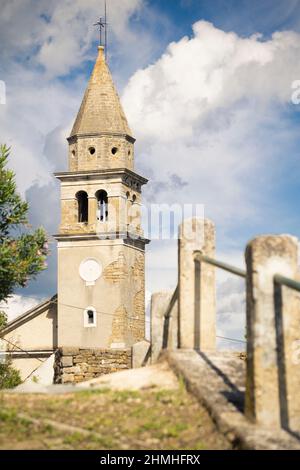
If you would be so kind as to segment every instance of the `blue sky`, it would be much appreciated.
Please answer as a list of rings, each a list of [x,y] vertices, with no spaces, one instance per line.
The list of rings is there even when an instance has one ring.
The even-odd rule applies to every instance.
[[[300,0],[123,0],[108,0],[110,29],[109,34],[109,63],[131,126],[137,139],[136,150],[136,169],[150,180],[144,194],[145,203],[181,203],[204,204],[206,215],[216,222],[218,257],[238,265],[243,265],[243,251],[248,240],[259,233],[289,233],[300,237],[298,210],[300,171],[299,155],[300,127],[300,105],[291,103],[292,83],[300,78]],[[13,2],[2,0],[2,12],[0,20],[0,79],[7,83],[7,105],[0,105],[0,141],[12,145],[11,166],[15,170],[19,189],[30,203],[30,220],[33,226],[44,225],[50,234],[56,233],[59,222],[59,197],[58,186],[52,176],[53,171],[65,169],[67,160],[67,136],[80,104],[85,87],[95,59],[98,35],[92,24],[102,12],[99,0],[50,0]],[[176,241],[151,243],[147,256],[147,290],[152,292],[160,288],[174,288],[176,281]],[[25,289],[19,290],[17,309],[29,304],[23,298],[43,298],[56,292],[56,244],[51,243],[52,254],[49,260],[49,268]],[[231,294],[242,301],[240,286],[235,285]],[[236,333],[241,324],[238,319]]]
[[[226,31],[234,31],[241,35],[250,35],[258,31],[270,36],[274,30],[280,30],[293,28],[297,30],[299,18],[300,8],[298,1],[285,2],[280,0],[254,0],[250,2],[247,0],[199,0],[165,1],[155,0],[150,3],[169,17],[174,18],[174,22],[178,27],[179,34],[186,34],[192,24],[200,18],[212,22],[218,27]]]
[[[148,30],[150,35],[153,39],[153,49],[150,58],[145,56],[145,64],[141,61],[140,66],[148,65],[149,61],[157,59],[171,41],[176,41],[186,35],[190,36],[192,32],[192,25],[201,19],[211,22],[217,27],[225,31],[233,31],[242,36],[248,36],[258,32],[263,34],[266,39],[275,31],[289,30],[300,31],[300,4],[298,0],[254,0],[250,2],[246,0],[147,0],[145,2],[151,11],[151,15],[136,13],[129,20],[130,28],[137,31]],[[120,61],[114,56],[111,63],[112,70],[116,72]],[[113,43],[109,45],[114,51],[117,46]],[[70,74],[63,79],[72,79],[74,75]],[[97,42],[98,36],[95,32],[95,38]],[[93,66],[92,60],[89,67]],[[134,69],[127,72],[134,72]]]
[[[202,19],[211,22],[217,27],[225,31],[233,31],[242,36],[247,36],[259,32],[267,38],[275,31],[281,31],[287,29],[299,31],[300,27],[300,4],[298,0],[255,0],[251,2],[243,0],[147,0],[143,3],[148,6],[148,10],[138,11],[128,19],[129,26],[134,32],[147,31],[152,39],[152,48],[150,56],[146,55],[139,64],[141,66],[146,65],[153,60],[157,59],[171,41],[176,41],[186,35],[191,36],[193,23]],[[79,74],[83,72],[88,76],[93,64],[93,59],[89,63],[83,62],[66,74],[57,78],[62,81],[72,81]],[[122,37],[116,42],[114,37],[110,36],[110,45],[112,49],[110,56],[112,70],[116,73],[121,61],[120,55],[117,49]],[[22,48],[17,56],[19,62],[26,64],[35,50],[31,50],[24,56]],[[98,39],[98,33],[91,23],[87,23],[86,27],[90,32],[94,31],[94,40],[89,51],[91,54]],[[46,22],[51,24],[51,16],[40,13],[40,17]],[[104,12],[99,1],[99,13]],[[127,74],[134,73],[134,69],[128,69]],[[2,73],[5,73],[5,64],[2,63]],[[117,78],[126,80],[126,74],[120,78],[117,73]]]

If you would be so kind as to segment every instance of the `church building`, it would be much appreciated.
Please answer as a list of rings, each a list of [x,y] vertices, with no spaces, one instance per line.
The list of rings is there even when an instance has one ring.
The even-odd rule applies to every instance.
[[[23,379],[30,379],[39,367],[45,367],[47,361],[55,371],[55,381],[60,382],[77,382],[116,370],[141,364],[150,346],[145,340],[145,246],[149,241],[144,238],[141,223],[141,191],[147,180],[134,171],[134,139],[123,110],[106,61],[104,47],[99,45],[97,59],[68,141],[68,171],[55,174],[61,185],[61,224],[55,237],[57,241],[58,261],[57,295],[11,321],[2,333],[2,342],[15,367],[19,369]]]

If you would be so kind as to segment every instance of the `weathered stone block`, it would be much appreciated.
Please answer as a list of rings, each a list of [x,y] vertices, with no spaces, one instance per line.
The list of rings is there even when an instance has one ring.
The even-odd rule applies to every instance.
[[[63,367],[69,367],[73,366],[73,357],[71,356],[63,356],[61,359],[62,368]]]
[[[63,374],[61,378],[61,383],[65,384],[66,383],[73,383],[75,379],[74,376],[74,374]]]
[[[81,370],[82,369],[78,366],[71,366],[73,367],[68,367],[63,369],[63,373],[66,374],[80,374]]]
[[[77,355],[79,356],[74,356],[73,361],[74,364],[78,363],[82,363],[85,362],[85,357],[81,355]]]
[[[84,381],[84,375],[75,375],[74,379],[76,383],[78,383]]]
[[[150,359],[150,342],[145,340],[132,345],[132,367],[135,368],[145,366]],[[120,357],[124,364],[128,365],[128,359],[126,355]]]

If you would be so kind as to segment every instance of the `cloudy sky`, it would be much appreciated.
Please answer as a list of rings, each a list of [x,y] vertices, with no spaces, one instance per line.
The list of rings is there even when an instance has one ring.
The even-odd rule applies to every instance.
[[[151,180],[144,192],[145,203],[181,203],[204,204],[206,216],[215,221],[217,230],[217,257],[242,267],[244,248],[248,240],[259,233],[291,233],[299,237],[298,201],[300,194],[300,166],[299,153],[300,131],[300,104],[293,103],[292,94],[298,97],[296,80],[300,80],[300,0],[119,0],[108,0],[109,18],[109,63],[131,126],[136,137],[136,170]],[[77,112],[97,51],[97,34],[93,24],[104,10],[102,0],[0,0],[0,79],[6,83],[6,104],[0,104],[0,141],[12,147],[10,166],[15,170],[19,189],[30,204],[30,221],[34,227],[44,225],[50,234],[56,233],[59,222],[59,189],[52,175],[53,171],[66,169],[67,158],[67,136]],[[218,311],[220,335],[244,338],[244,285],[222,273],[219,279]],[[153,241],[147,252],[147,290],[172,289],[176,284],[176,241]],[[11,303],[11,318],[40,300],[56,292],[56,249],[53,241],[48,269],[26,288],[17,292]]]

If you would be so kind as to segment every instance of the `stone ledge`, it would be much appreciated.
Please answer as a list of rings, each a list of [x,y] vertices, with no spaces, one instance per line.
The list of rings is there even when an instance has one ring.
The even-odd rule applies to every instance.
[[[234,447],[251,450],[291,450],[300,449],[300,440],[294,437],[286,431],[282,430],[277,431],[260,427],[248,421],[243,414],[244,388],[245,378],[245,362],[235,353],[210,353],[206,354],[191,350],[178,350],[174,351],[165,351],[160,355],[160,360],[166,360],[177,375],[183,378],[189,391],[205,406],[220,431],[224,434]]]
[[[111,354],[113,355],[118,354],[121,352],[124,354],[131,354],[131,348],[110,349],[106,348],[84,348],[84,349],[73,347],[62,347],[64,348],[59,348],[60,351],[64,356],[90,354],[88,355],[103,354]]]

